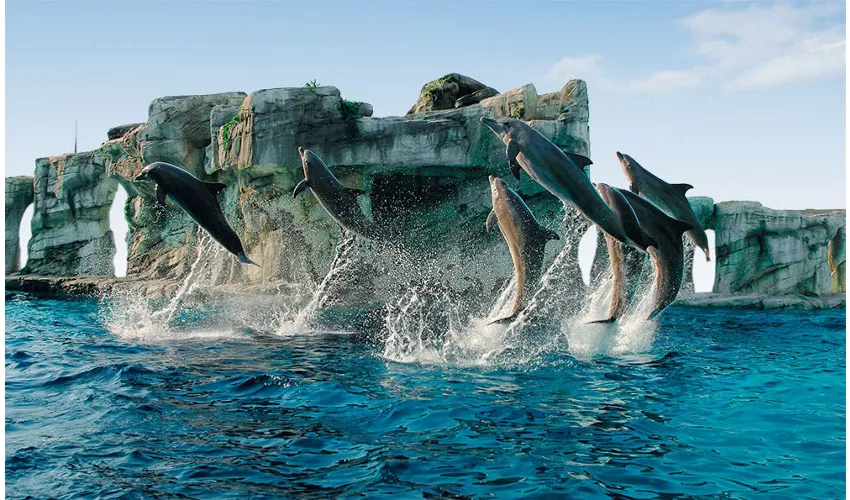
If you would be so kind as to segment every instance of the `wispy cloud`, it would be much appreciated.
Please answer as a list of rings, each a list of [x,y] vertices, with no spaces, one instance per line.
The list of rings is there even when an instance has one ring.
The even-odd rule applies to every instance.
[[[742,5],[735,3],[721,8],[706,9],[681,20],[680,25],[688,30],[691,39],[690,50],[693,60],[690,65],[680,68],[664,68],[642,77],[615,83],[618,88],[633,92],[662,92],[711,85],[735,89],[751,89],[809,81],[845,73],[846,28],[840,15],[841,3],[761,4]],[[567,58],[560,61],[546,74],[549,79],[575,77],[585,73],[612,85],[612,80],[606,78],[600,55]]]

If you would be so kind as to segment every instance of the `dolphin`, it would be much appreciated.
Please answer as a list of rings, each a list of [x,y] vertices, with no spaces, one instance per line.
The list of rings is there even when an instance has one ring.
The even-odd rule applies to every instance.
[[[670,184],[648,171],[628,155],[617,152],[617,156],[620,161],[622,168],[630,183],[630,188],[633,192],[642,196],[655,204],[670,216],[688,223],[694,226],[687,233],[697,246],[701,248],[705,254],[706,261],[710,261],[710,256],[707,237],[685,195],[687,191],[694,187],[689,184]]]
[[[498,319],[490,323],[498,323],[512,321],[525,307],[525,300],[531,288],[536,285],[540,278],[545,247],[548,240],[559,240],[560,238],[556,233],[540,225],[522,198],[501,179],[491,175],[489,178],[493,208],[487,219],[486,227],[489,232],[497,224],[510,250],[516,277],[516,292],[509,316]]]
[[[590,159],[573,153],[566,153],[526,123],[517,119],[506,117],[494,117],[483,116],[480,120],[506,144],[508,161],[513,175],[519,179],[521,169],[525,170],[535,181],[564,202],[568,203],[607,233],[619,241],[629,243],[622,225],[616,214],[605,203],[591,183],[583,168],[592,163]]]
[[[341,227],[367,238],[377,238],[379,234],[373,222],[365,217],[356,198],[366,192],[361,190],[347,187],[341,184],[318,155],[312,151],[298,147],[301,158],[305,178],[297,184],[293,192],[293,198],[309,188],[320,204]]]
[[[646,252],[649,247],[658,245],[655,240],[644,231],[632,207],[626,199],[619,191],[604,183],[597,183],[596,187],[602,198],[620,219],[631,245],[642,252]],[[626,304],[624,293],[624,284],[625,274],[624,261],[625,257],[623,245],[612,237],[606,234],[605,239],[612,271],[613,279],[611,287],[611,299],[607,319],[592,321],[592,323],[610,323],[619,318],[625,310]]]
[[[152,180],[156,183],[156,200],[161,205],[165,205],[166,197],[170,197],[174,203],[190,216],[197,224],[203,228],[228,251],[236,256],[241,263],[258,265],[247,257],[240,239],[228,223],[218,202],[217,194],[228,186],[219,182],[205,182],[186,171],[174,165],[162,162],[156,162],[148,165],[136,176],[135,181]]]
[[[614,188],[624,196],[633,210],[639,222],[642,229],[656,244],[645,248],[656,268],[656,291],[653,308],[647,319],[652,319],[675,300],[681,287],[684,265],[684,250],[682,240],[682,234],[694,227],[690,223],[673,218],[664,213],[661,209],[649,201],[627,190]]]

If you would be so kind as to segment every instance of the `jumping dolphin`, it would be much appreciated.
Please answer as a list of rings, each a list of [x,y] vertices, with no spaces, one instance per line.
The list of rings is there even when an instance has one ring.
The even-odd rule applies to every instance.
[[[642,196],[656,205],[672,217],[687,222],[693,226],[687,233],[694,243],[704,251],[706,257],[706,261],[710,261],[710,256],[707,237],[685,195],[687,191],[694,187],[688,184],[670,184],[648,171],[628,155],[617,152],[617,156],[620,161],[622,168],[630,183],[630,188],[633,192]]]
[[[322,206],[335,221],[343,228],[367,238],[374,238],[379,236],[372,221],[366,218],[356,198],[366,192],[342,185],[319,156],[312,151],[299,148],[305,178],[297,184],[293,192],[293,198],[308,188],[309,188]]]
[[[225,218],[217,199],[217,194],[227,186],[223,183],[202,181],[179,167],[163,162],[155,162],[147,166],[136,176],[135,181],[152,179],[156,184],[156,200],[161,205],[165,205],[166,197],[169,197],[200,226],[204,229],[229,252],[237,256],[238,260],[243,263],[257,265],[246,256],[242,243]]]
[[[597,193],[582,167],[592,164],[591,160],[580,155],[565,152],[523,121],[507,117],[498,117],[494,118],[485,116],[480,120],[506,144],[508,161],[513,175],[519,179],[520,169],[524,169],[534,180],[563,201],[572,205],[587,218],[616,239],[628,244],[624,229],[618,218]]]
[[[632,242],[632,246],[644,252],[651,246],[657,246],[656,241],[645,233],[632,207],[626,199],[619,191],[604,183],[597,183],[596,187],[602,198],[620,219],[628,238]],[[606,233],[605,237],[613,278],[611,288],[611,299],[607,319],[594,321],[592,323],[607,323],[612,322],[619,318],[625,310],[626,304],[624,293],[625,270],[624,265],[624,250],[623,245]]]
[[[492,323],[512,321],[525,307],[525,301],[531,287],[535,286],[540,278],[545,246],[548,240],[560,240],[556,233],[540,225],[526,204],[518,194],[507,186],[503,180],[493,176],[489,176],[493,209],[487,218],[486,227],[489,232],[497,224],[508,245],[514,266],[516,278],[516,292],[510,315],[493,321]]]
[[[681,286],[684,264],[684,250],[682,240],[683,233],[693,228],[691,224],[668,216],[658,207],[649,201],[627,190],[614,188],[624,196],[636,215],[642,230],[657,243],[646,248],[656,267],[656,291],[653,309],[648,318],[652,319],[675,300]]]

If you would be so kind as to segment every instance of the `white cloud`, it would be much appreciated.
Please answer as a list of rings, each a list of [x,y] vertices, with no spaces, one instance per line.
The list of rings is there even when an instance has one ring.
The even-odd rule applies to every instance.
[[[547,72],[546,79],[562,82],[573,78],[582,78],[586,79],[590,75],[594,75],[598,74],[600,69],[599,62],[601,57],[597,55],[589,55],[580,57],[564,57]]]
[[[699,85],[703,76],[703,70],[700,68],[685,70],[666,70],[655,72],[644,78],[632,81],[627,85],[627,89],[634,92],[661,92],[670,90],[695,87]]]
[[[690,50],[693,60],[691,65],[680,68],[665,68],[635,79],[614,81],[606,77],[598,55],[564,58],[552,67],[546,75],[549,80],[563,81],[577,77],[594,80],[629,92],[662,92],[708,85],[739,89],[752,89],[814,80],[845,74],[846,31],[839,2],[790,4],[778,3],[768,4],[760,3],[744,5],[732,3],[720,8],[706,9],[681,20],[680,24],[689,32],[691,39]]]

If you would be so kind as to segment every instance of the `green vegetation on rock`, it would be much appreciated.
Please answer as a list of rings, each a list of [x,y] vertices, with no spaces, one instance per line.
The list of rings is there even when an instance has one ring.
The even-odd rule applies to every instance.
[[[222,147],[225,151],[229,149],[230,139],[230,130],[237,124],[241,121],[241,112],[235,115],[232,119],[221,126]]]

